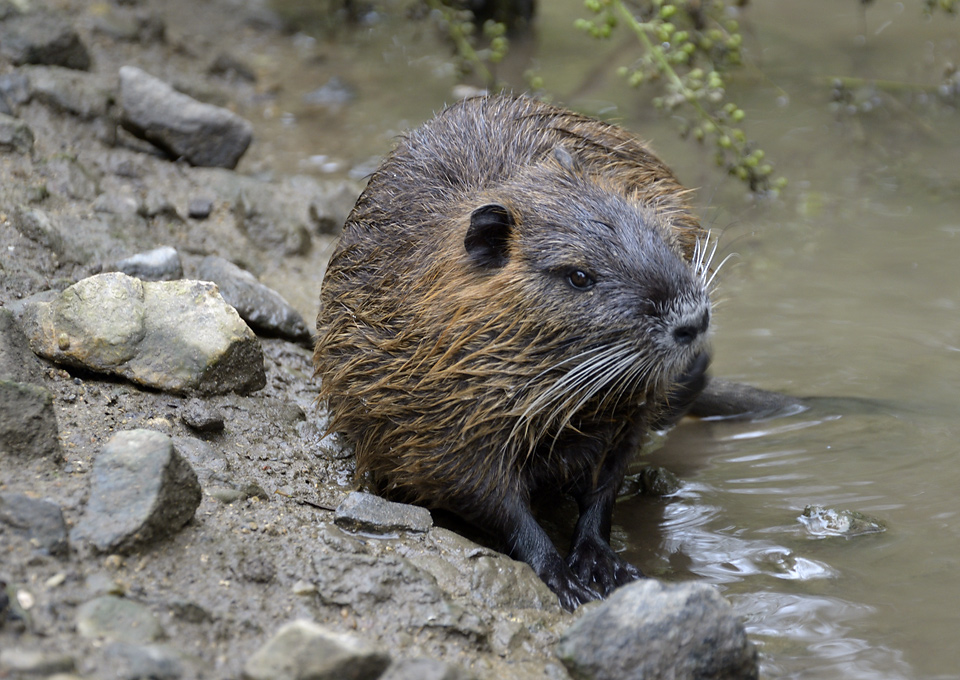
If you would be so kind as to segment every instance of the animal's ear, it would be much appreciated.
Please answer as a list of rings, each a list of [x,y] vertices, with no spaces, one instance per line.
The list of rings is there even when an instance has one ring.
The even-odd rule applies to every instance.
[[[492,203],[479,207],[473,211],[464,241],[466,252],[475,264],[487,268],[499,268],[505,265],[509,258],[509,236],[515,225],[513,215],[504,205]]]

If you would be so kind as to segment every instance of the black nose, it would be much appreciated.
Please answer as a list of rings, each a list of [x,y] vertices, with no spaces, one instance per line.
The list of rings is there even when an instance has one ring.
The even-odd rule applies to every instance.
[[[673,333],[674,340],[678,345],[685,346],[692,344],[701,334],[705,333],[709,325],[709,311],[704,311],[699,318],[692,322],[684,323],[674,328]]]

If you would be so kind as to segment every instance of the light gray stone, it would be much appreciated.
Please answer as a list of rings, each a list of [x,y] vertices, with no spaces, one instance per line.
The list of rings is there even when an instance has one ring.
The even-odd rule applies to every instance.
[[[176,280],[183,277],[183,271],[180,256],[175,248],[168,246],[163,246],[158,248],[136,254],[115,263],[114,268],[130,276],[146,281],[163,281]]]
[[[426,532],[432,527],[433,523],[429,510],[418,506],[392,502],[372,494],[352,491],[336,509],[334,520],[336,525],[349,530],[376,533],[393,533],[399,531]]]
[[[260,389],[265,385],[262,350],[256,337],[231,306],[224,302],[213,284],[195,281],[144,282],[121,273],[106,273],[85,279],[68,288],[52,301],[35,301],[25,305],[21,317],[21,324],[34,352],[58,363],[119,376],[148,387],[179,393],[217,394],[231,391],[248,392]]]
[[[77,632],[83,637],[93,639],[103,639],[134,644],[144,644],[156,641],[163,636],[162,626],[150,610],[143,605],[126,599],[111,595],[105,595],[89,601],[78,607],[76,622]]]
[[[18,493],[0,493],[0,523],[6,524],[16,533],[21,535],[40,552],[57,556],[65,556],[68,552],[67,529],[61,509],[57,504],[46,500],[34,498]]]
[[[389,663],[389,657],[364,641],[354,636],[330,630],[310,621],[299,620],[285,625],[262,647],[254,653],[244,666],[243,677],[247,680],[372,680],[379,678]]]

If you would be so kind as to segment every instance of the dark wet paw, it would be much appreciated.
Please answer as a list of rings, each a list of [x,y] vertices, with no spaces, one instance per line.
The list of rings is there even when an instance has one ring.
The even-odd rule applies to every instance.
[[[567,564],[582,584],[594,584],[603,597],[608,596],[615,588],[644,577],[642,572],[636,567],[620,558],[606,542],[600,541],[585,540],[575,545],[568,556]]]
[[[600,595],[592,589],[588,587],[567,568],[563,567],[555,573],[543,576],[543,580],[558,597],[561,605],[566,611],[573,611],[582,604],[600,599]]]

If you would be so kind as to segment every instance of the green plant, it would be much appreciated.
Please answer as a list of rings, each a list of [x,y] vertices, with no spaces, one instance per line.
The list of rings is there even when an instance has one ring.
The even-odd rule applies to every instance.
[[[784,177],[773,179],[773,165],[765,161],[765,154],[746,134],[742,127],[746,113],[727,97],[726,76],[741,64],[742,37],[738,22],[727,13],[728,3],[724,0],[644,0],[627,4],[622,0],[585,0],[585,7],[592,13],[592,17],[577,19],[576,26],[599,39],[609,38],[619,27],[624,26],[637,37],[643,51],[642,56],[632,64],[619,67],[619,72],[634,88],[656,82],[662,93],[653,100],[656,106],[675,115],[687,110],[693,114],[693,119],[682,118],[682,133],[691,135],[699,141],[713,140],[717,164],[742,181],[755,193],[776,193],[786,185]]]

